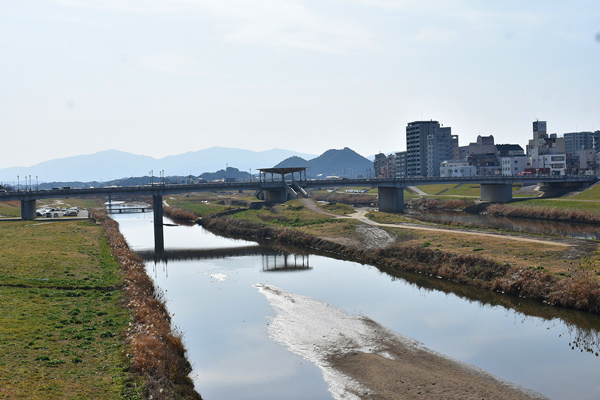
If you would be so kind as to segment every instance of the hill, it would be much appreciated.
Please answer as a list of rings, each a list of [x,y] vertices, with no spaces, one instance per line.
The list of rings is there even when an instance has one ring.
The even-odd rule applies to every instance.
[[[350,178],[360,176],[368,176],[373,167],[372,162],[354,151],[346,147],[340,150],[334,149],[328,150],[319,156],[308,161],[300,157],[290,157],[279,163],[274,167],[308,167],[307,176],[310,178],[324,178],[328,176],[333,176],[346,177]]]

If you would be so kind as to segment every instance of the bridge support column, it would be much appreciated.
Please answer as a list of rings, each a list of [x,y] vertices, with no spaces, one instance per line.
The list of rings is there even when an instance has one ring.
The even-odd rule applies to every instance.
[[[404,210],[404,195],[402,187],[378,187],[378,197],[379,211],[383,212],[392,213],[402,213]]]
[[[28,220],[32,221],[35,220],[36,216],[36,199],[29,199],[27,200],[21,200],[21,216],[23,220]]]
[[[283,203],[287,201],[287,193],[285,189],[286,188],[279,188],[277,189],[265,189],[264,192],[264,200],[268,202],[272,202]]]
[[[153,195],[153,206],[154,226],[155,253],[164,253],[164,243],[163,220],[163,204],[161,195]]]
[[[481,201],[498,202],[504,203],[512,201],[512,184],[480,184],[481,192],[481,196],[480,194]]]

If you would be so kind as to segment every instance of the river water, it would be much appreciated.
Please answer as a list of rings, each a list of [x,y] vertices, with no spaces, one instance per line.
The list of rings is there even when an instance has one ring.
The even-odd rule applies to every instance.
[[[169,260],[151,260],[146,263],[148,272],[166,295],[168,309],[173,315],[173,323],[183,332],[197,390],[207,399],[322,399],[343,398],[343,384],[323,364],[306,341],[317,341],[312,346],[325,346],[330,338],[326,332],[332,327],[351,330],[361,316],[365,316],[400,334],[421,342],[423,346],[458,360],[472,364],[506,380],[538,392],[552,399],[598,399],[600,394],[599,317],[571,310],[566,310],[455,285],[432,278],[410,275],[392,277],[371,266],[314,255],[285,253],[250,242],[229,239],[216,236],[195,226],[164,226],[165,250]],[[113,215],[132,249],[152,259],[153,243],[152,213]],[[267,295],[279,291],[279,304]],[[281,310],[286,301],[296,309]]]

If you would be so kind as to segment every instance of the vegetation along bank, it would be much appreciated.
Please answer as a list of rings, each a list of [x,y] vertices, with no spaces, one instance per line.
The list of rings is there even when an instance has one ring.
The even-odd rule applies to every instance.
[[[310,212],[297,201],[260,210],[238,209],[225,216],[214,213],[219,209],[215,204],[212,210],[206,202],[202,206],[200,223],[208,230],[229,237],[294,245],[355,261],[371,264],[389,273],[404,271],[428,275],[483,289],[531,299],[555,305],[600,313],[600,288],[598,284],[600,257],[596,243],[556,246],[549,240],[547,245],[523,242],[501,237],[467,239],[460,232],[454,233],[415,230],[409,233],[399,225],[395,228],[383,228],[396,239],[385,247],[366,246],[360,239],[363,224],[353,219],[337,219]],[[192,200],[171,201],[180,207],[196,211]],[[389,214],[390,219],[399,218]]]
[[[158,290],[146,272],[143,260],[129,248],[125,239],[120,232],[118,223],[109,217],[104,209],[99,208],[92,210],[92,217],[102,224],[112,253],[122,267],[124,303],[132,315],[132,320],[125,333],[125,340],[132,352],[128,355],[134,373],[144,378],[145,382],[143,391],[146,398],[159,399],[201,399],[200,395],[195,391],[193,382],[189,376],[192,367],[187,360],[181,333],[171,327],[171,319],[163,299],[163,293]]]

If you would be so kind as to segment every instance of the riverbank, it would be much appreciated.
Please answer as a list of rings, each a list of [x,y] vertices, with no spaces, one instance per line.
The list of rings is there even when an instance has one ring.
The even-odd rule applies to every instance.
[[[14,221],[0,224],[0,337],[0,399],[56,399],[75,398],[116,399],[140,399],[143,379],[130,372],[130,360],[125,356],[129,351],[120,333],[127,329],[131,315],[122,305],[124,298],[121,289],[123,282],[120,267],[111,254],[101,227],[88,221],[67,221],[59,223],[26,221]]]
[[[125,341],[130,347],[132,353],[127,355],[130,360],[132,372],[144,379],[143,393],[146,398],[157,399],[166,399],[180,398],[201,400],[201,396],[195,391],[193,382],[190,378],[191,366],[187,359],[181,333],[171,326],[171,319],[162,294],[155,286],[152,280],[146,273],[144,262],[137,254],[130,250],[125,239],[119,230],[119,224],[109,217],[105,209],[97,208],[92,210],[92,217],[103,226],[111,252],[122,267],[124,303],[133,316],[125,333]]]

